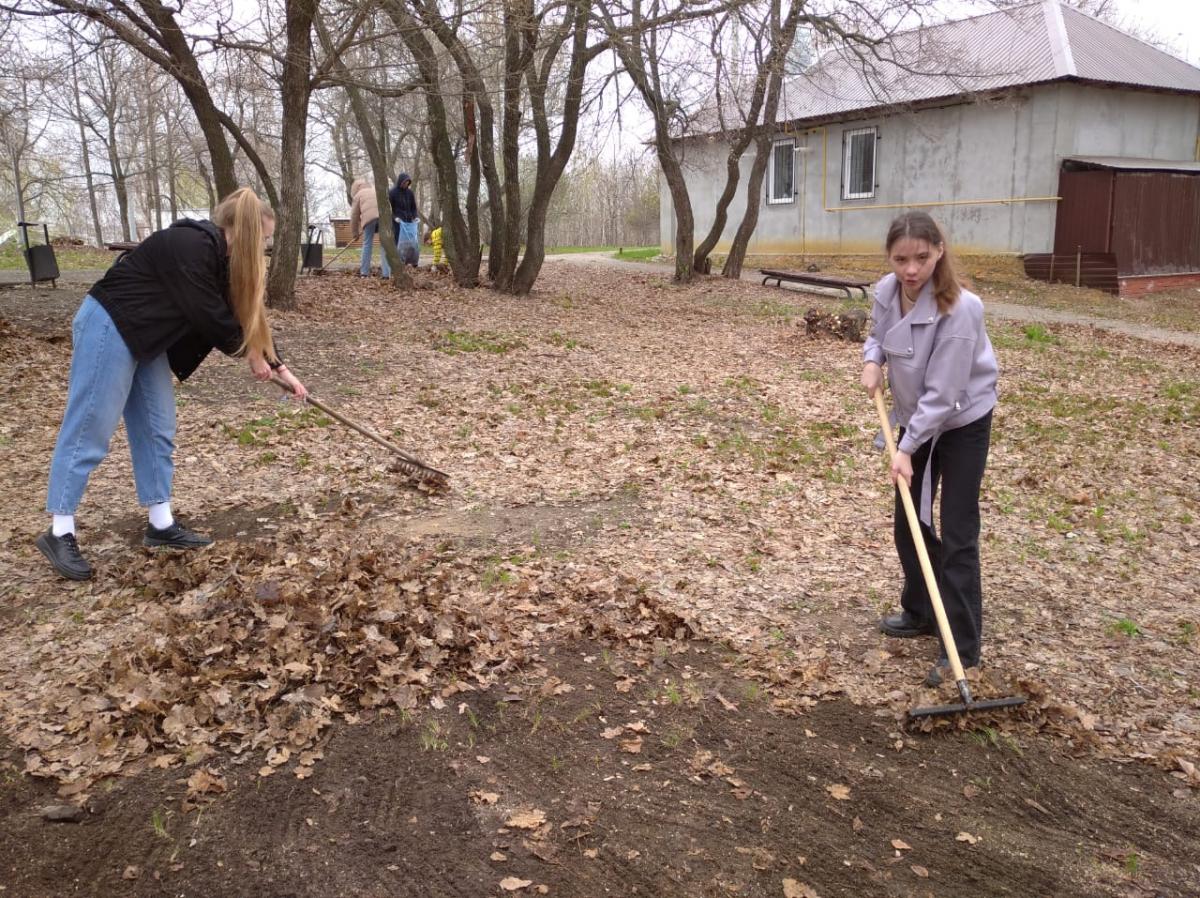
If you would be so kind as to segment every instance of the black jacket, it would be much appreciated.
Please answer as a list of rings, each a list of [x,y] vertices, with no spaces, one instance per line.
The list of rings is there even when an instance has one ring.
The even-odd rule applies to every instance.
[[[234,356],[242,344],[242,331],[229,302],[229,272],[227,246],[222,230],[209,221],[180,220],[146,238],[135,249],[123,255],[89,291],[107,311],[135,359],[148,361],[166,352],[172,369],[181,382],[191,375],[213,348]]]
[[[414,221],[419,217],[414,193],[410,187],[406,185],[412,182],[407,173],[400,173],[396,183],[389,191],[388,195],[394,220],[409,222]]]

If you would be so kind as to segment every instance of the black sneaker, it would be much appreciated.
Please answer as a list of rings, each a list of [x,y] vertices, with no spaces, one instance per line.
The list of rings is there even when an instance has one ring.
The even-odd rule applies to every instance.
[[[898,638],[910,638],[937,634],[936,624],[932,621],[923,621],[915,618],[906,611],[896,614],[884,615],[879,622],[879,629],[887,635]]]
[[[75,535],[72,532],[56,538],[50,529],[36,537],[35,543],[37,547],[61,576],[71,580],[82,581],[92,578],[92,568],[80,553]]]
[[[177,520],[165,529],[159,529],[148,524],[143,539],[143,546],[150,548],[198,549],[211,545],[214,540],[188,529]]]

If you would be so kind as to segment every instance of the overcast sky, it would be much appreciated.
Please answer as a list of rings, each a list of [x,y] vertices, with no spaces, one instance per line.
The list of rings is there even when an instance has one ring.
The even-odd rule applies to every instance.
[[[1119,5],[1122,17],[1127,17],[1131,23],[1142,26],[1154,32],[1173,47],[1175,53],[1195,65],[1200,65],[1200,3],[1181,0],[1123,0]]]

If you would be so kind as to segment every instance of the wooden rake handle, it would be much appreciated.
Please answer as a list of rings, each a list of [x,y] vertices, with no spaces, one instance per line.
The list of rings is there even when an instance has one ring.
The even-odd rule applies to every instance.
[[[920,526],[920,521],[913,502],[909,485],[903,478],[898,478],[897,485],[933,608],[939,630],[955,680],[961,693],[966,689],[966,678],[951,630]],[[890,458],[894,460],[897,448],[881,389],[877,389],[873,396]],[[966,701],[970,701],[968,691]]]
[[[402,462],[414,468],[419,472],[427,472],[443,482],[448,482],[450,475],[429,466],[369,428],[345,416],[318,400],[310,393],[305,398],[305,402],[315,407],[339,422],[391,451],[400,458]],[[271,381],[289,394],[293,392],[290,386],[272,372]]]

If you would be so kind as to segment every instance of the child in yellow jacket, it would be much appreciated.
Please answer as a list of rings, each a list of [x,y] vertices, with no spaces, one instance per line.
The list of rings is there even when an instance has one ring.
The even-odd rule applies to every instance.
[[[443,237],[442,228],[439,226],[430,232],[430,239],[433,249],[433,266],[435,269],[439,268],[442,262],[443,254]]]

